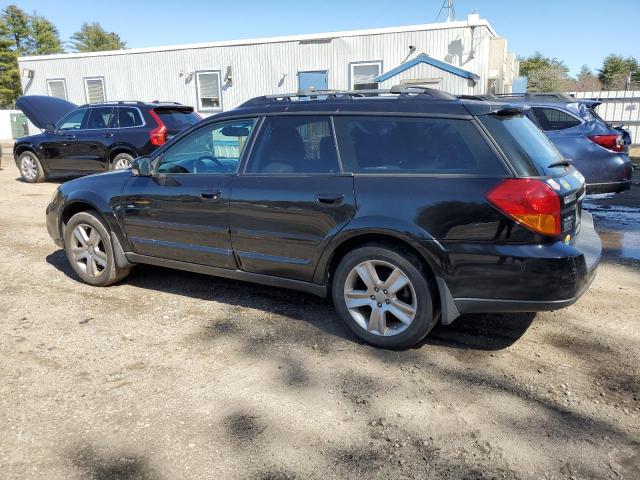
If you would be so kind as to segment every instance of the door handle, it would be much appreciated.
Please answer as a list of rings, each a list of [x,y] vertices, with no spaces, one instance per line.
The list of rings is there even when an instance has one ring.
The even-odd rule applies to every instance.
[[[106,138],[110,138],[114,136],[114,134],[112,133],[106,133],[102,135],[102,136]]]
[[[330,193],[328,194],[316,194],[316,201],[321,204],[326,205],[336,205],[341,203],[344,199],[344,194]]]
[[[76,138],[75,135],[66,135],[66,138],[69,140],[74,140]]]
[[[200,197],[205,200],[216,201],[220,199],[221,195],[221,191],[219,190],[205,190],[200,192]]]

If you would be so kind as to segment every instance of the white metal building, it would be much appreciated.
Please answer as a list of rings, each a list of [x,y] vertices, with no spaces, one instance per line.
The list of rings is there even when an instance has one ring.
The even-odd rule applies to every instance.
[[[506,40],[498,36],[487,20],[471,13],[466,20],[423,25],[245,40],[101,52],[25,57],[19,58],[24,94],[60,96],[78,104],[120,100],[156,100],[175,101],[194,106],[203,116],[230,109],[255,96],[290,92],[313,86],[318,89],[386,88],[398,83],[411,83],[431,86],[457,94],[496,92],[510,92],[512,80],[518,74],[518,65],[512,52],[508,52]]]

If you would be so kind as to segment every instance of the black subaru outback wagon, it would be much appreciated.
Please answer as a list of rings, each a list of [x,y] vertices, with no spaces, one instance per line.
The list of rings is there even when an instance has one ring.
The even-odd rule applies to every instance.
[[[78,106],[65,100],[47,96],[23,96],[18,99],[17,105],[28,117],[34,125],[44,131],[40,134],[19,138],[14,145],[14,158],[24,180],[31,183],[43,181],[52,174],[79,175],[118,169],[129,168],[134,158],[151,153],[173,136],[201,119],[192,107],[170,102],[159,102],[123,101]]]
[[[307,92],[297,95],[254,98],[236,109],[211,117],[188,129],[148,157],[134,160],[133,169],[83,178],[61,185],[47,209],[48,232],[64,250],[77,276],[91,285],[105,286],[123,279],[137,262],[296,289],[331,297],[338,313],[357,336],[376,346],[405,349],[423,338],[439,320],[446,325],[464,313],[554,310],[571,305],[585,292],[594,277],[602,248],[590,215],[581,208],[585,188],[583,176],[563,159],[545,136],[515,105],[459,99],[434,89],[395,88],[389,91],[355,92]]]

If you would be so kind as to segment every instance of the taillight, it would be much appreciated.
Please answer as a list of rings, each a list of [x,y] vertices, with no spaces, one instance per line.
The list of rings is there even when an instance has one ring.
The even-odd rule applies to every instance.
[[[538,233],[546,235],[561,235],[561,214],[560,199],[557,193],[543,181],[535,179],[506,179],[493,188],[487,195],[488,201],[505,214],[520,224]]]
[[[624,141],[622,135],[610,134],[608,135],[593,135],[588,137],[591,141],[606,149],[616,152],[624,152]]]
[[[151,144],[155,146],[159,146],[163,145],[166,141],[166,134],[167,128],[159,117],[154,110],[150,110],[149,113],[157,123],[157,127],[150,131],[150,140]]]

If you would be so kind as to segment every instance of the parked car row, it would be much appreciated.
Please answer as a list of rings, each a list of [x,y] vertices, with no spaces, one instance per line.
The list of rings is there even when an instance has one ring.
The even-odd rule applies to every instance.
[[[362,340],[385,348],[406,348],[421,340],[439,320],[446,325],[465,313],[553,310],[570,305],[585,292],[594,277],[602,249],[589,213],[582,211],[585,179],[531,120],[529,110],[519,102],[458,98],[437,90],[397,86],[389,91],[315,92],[252,99],[236,109],[205,119],[187,128],[149,154],[134,160],[131,169],[72,180],[61,185],[47,208],[47,228],[55,243],[64,248],[70,265],[84,282],[102,287],[124,279],[135,264],[151,264],[306,291],[331,298],[340,317]],[[149,122],[148,141],[151,145],[156,124]],[[46,136],[61,135],[59,122]],[[162,107],[147,103],[143,115]],[[130,107],[120,103],[106,107],[118,110]]]
[[[201,117],[190,107],[171,102],[116,102],[78,106],[65,100],[48,96],[24,96],[17,100],[17,105],[36,127],[45,131],[41,134],[24,137],[17,140],[14,146],[14,157],[24,180],[28,182],[41,182],[51,175],[60,174],[66,175],[102,172],[113,169],[130,168],[133,159],[142,155],[147,155],[185,128],[199,121]]]

